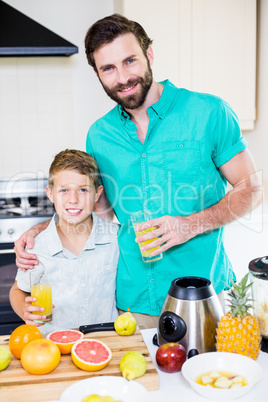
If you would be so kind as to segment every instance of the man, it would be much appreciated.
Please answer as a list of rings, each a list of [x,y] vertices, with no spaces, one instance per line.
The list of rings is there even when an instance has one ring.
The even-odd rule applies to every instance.
[[[135,313],[141,328],[155,326],[171,281],[182,276],[200,276],[210,279],[217,294],[221,294],[225,284],[235,277],[223,245],[223,226],[250,211],[260,203],[260,185],[253,160],[241,134],[237,117],[227,103],[217,97],[176,88],[169,80],[158,84],[153,78],[151,67],[154,59],[151,40],[139,24],[115,13],[97,22],[88,30],[85,40],[86,52],[89,64],[93,67],[105,91],[117,104],[112,110],[92,125],[87,136],[87,152],[97,160],[102,176],[102,180],[109,203],[115,212],[121,225],[118,236],[120,252],[117,280],[117,305],[119,309]],[[138,242],[158,237],[153,243],[144,246],[144,250],[160,245],[152,254],[164,253],[163,259],[150,264],[143,264],[130,221],[130,213],[147,208],[152,210],[157,218],[150,222],[156,229],[136,239]],[[20,238],[15,245],[18,266],[22,269],[29,268],[30,261],[25,259],[23,249],[26,243],[29,249],[33,241],[32,236],[41,229],[37,228]],[[108,214],[104,197],[95,207],[97,213]],[[234,187],[225,195],[227,181]]]

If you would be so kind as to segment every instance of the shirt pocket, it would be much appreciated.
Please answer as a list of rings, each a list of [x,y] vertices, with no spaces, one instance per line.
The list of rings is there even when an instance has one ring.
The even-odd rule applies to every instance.
[[[167,181],[170,181],[177,184],[191,183],[196,180],[200,170],[200,143],[197,141],[182,141],[174,140],[164,144],[164,168]]]

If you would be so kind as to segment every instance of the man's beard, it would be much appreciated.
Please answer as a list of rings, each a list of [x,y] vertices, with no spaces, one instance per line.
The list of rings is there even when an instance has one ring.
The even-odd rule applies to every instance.
[[[114,101],[120,105],[125,109],[130,109],[130,110],[139,108],[144,103],[150,88],[152,84],[153,78],[151,66],[148,61],[148,66],[146,71],[143,77],[138,77],[135,79],[129,79],[126,84],[119,84],[115,87],[111,89],[104,85],[100,79],[100,81],[105,91],[110,98]],[[132,87],[137,84],[141,84],[141,90],[132,95],[121,97],[118,95],[118,91],[121,91],[127,88]]]

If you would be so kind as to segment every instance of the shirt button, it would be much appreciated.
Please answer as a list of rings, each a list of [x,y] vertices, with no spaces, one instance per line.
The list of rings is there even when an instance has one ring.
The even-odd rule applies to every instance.
[[[146,154],[144,153],[143,152],[142,157],[146,157]]]
[[[153,283],[153,279],[150,279],[150,282]]]
[[[183,144],[181,144],[180,143],[179,148],[183,148]]]
[[[148,187],[145,187],[144,190],[147,191],[148,189]]]
[[[81,286],[83,288],[87,285],[84,283],[82,283]]]
[[[82,314],[86,315],[84,314],[86,314],[86,310],[84,308],[82,311]]]

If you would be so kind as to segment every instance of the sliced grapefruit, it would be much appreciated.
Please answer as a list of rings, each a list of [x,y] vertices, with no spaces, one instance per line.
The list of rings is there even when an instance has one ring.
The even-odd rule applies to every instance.
[[[71,353],[72,346],[78,341],[83,339],[84,335],[82,332],[75,330],[58,330],[60,331],[56,331],[49,333],[46,338],[54,342],[59,347],[61,354],[67,354]]]
[[[72,359],[75,365],[79,368],[86,371],[97,371],[102,369],[107,366],[110,361],[112,357],[112,353],[109,347],[104,343],[98,340],[92,339],[82,339],[73,345],[71,353]]]

